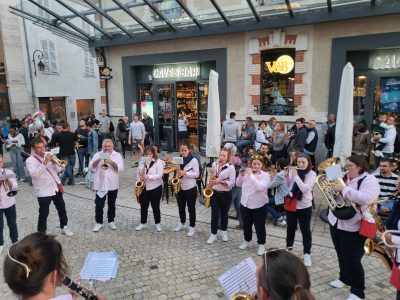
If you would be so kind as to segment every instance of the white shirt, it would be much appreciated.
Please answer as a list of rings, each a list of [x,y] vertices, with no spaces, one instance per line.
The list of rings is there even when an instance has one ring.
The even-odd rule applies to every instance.
[[[93,162],[100,158],[101,151],[95,154],[92,159],[89,166],[90,170],[94,172],[94,182],[93,186],[94,190],[99,191],[113,191],[119,189],[119,173],[123,171],[124,167],[123,160],[121,154],[113,150],[110,155],[110,159],[117,164],[119,170],[115,170],[110,164],[108,170],[103,170],[101,166],[102,166],[102,161],[99,162],[96,168],[93,167]]]
[[[181,186],[182,190],[187,190],[191,189],[196,186],[196,178],[198,178],[200,174],[199,171],[199,164],[196,158],[192,157],[194,158],[184,167],[183,171],[185,171],[186,175],[181,178]]]
[[[61,184],[61,180],[58,176],[58,172],[60,172],[61,168],[55,165],[50,162],[45,165],[43,163],[44,158],[34,154],[26,160],[26,166],[32,178],[32,183],[34,188],[34,192],[37,197],[47,197],[54,196],[58,192],[58,188],[57,183]]]
[[[9,147],[15,146],[19,148],[20,148],[25,145],[25,140],[22,134],[18,133],[14,138],[11,134],[8,134],[8,139],[6,142],[6,148],[11,148]]]
[[[157,159],[151,167],[150,169],[149,167],[151,163],[151,162],[147,164],[147,174],[149,178],[145,180],[145,189],[148,191],[152,190],[162,185],[163,181],[163,171],[164,169],[162,160],[158,159]],[[140,179],[140,175],[143,171],[145,167],[144,163],[141,163],[138,168],[137,171],[137,177],[138,181]],[[146,175],[146,170],[145,173]]]
[[[255,151],[258,151],[261,146],[262,142],[263,143],[269,144],[269,142],[266,138],[264,132],[260,129],[262,128],[258,128],[256,134],[255,147]]]

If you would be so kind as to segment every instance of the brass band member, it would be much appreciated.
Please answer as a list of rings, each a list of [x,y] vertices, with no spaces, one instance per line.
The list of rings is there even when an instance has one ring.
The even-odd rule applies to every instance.
[[[38,299],[67,300],[72,299],[77,300],[79,295],[74,293],[57,296],[57,287],[61,286],[63,279],[69,275],[69,268],[64,257],[61,244],[52,236],[40,232],[36,232],[25,237],[19,242],[10,247],[4,261],[4,279],[13,293],[17,295],[19,299]],[[103,294],[96,293],[97,300],[108,300]]]
[[[213,163],[212,167],[214,171],[215,178],[209,182],[213,187],[213,194],[211,198],[211,234],[206,243],[211,244],[217,239],[218,222],[221,218],[221,237],[224,242],[228,241],[227,229],[228,223],[228,214],[232,199],[231,189],[235,185],[236,173],[234,166],[229,164],[231,160],[231,154],[230,150],[223,148],[220,152],[219,161]]]
[[[144,156],[148,158],[150,162],[144,163],[140,163],[138,169],[137,176],[140,180],[144,182],[144,188],[142,193],[140,196],[141,218],[140,224],[136,228],[137,231],[142,230],[147,224],[148,208],[150,203],[152,208],[156,227],[156,229],[159,233],[162,229],[160,223],[161,219],[160,206],[160,202],[162,194],[163,172],[163,165],[162,160],[158,158],[158,154],[155,148],[150,146],[146,146],[144,150]]]
[[[346,299],[364,299],[365,281],[364,272],[361,260],[364,254],[364,244],[366,237],[361,236],[358,232],[360,228],[361,216],[358,212],[353,218],[346,220],[341,220],[336,218],[330,210],[328,216],[330,226],[330,230],[332,239],[337,255],[340,269],[339,278],[331,282],[330,285],[337,288],[342,288],[346,285],[350,286],[350,296]],[[360,155],[352,155],[346,161],[346,165],[347,173],[344,178],[345,186],[338,183],[333,186],[334,190],[341,193],[344,198],[356,204],[364,214],[368,213],[368,204],[377,199],[380,189],[376,178],[372,175],[368,174],[368,165],[364,157]]]
[[[286,169],[285,177],[287,181],[287,185],[290,189],[289,196],[297,199],[296,210],[295,212],[286,212],[287,231],[286,244],[287,247],[292,247],[294,243],[296,229],[298,223],[302,234],[303,242],[304,265],[309,268],[312,264],[310,253],[311,254],[312,235],[311,230],[312,204],[313,195],[312,194],[313,187],[316,179],[316,173],[311,168],[312,166],[310,158],[307,154],[302,152],[297,155],[297,167],[290,167]]]
[[[94,183],[93,187],[96,192],[95,205],[95,220],[96,222],[93,228],[93,232],[98,232],[103,226],[103,209],[105,205],[106,197],[108,201],[108,208],[107,215],[109,228],[113,230],[117,229],[115,222],[115,213],[116,207],[115,205],[117,197],[119,185],[119,173],[123,171],[124,166],[121,154],[113,150],[114,145],[112,139],[104,139],[102,145],[102,150],[94,155],[90,163],[90,168],[94,173]],[[109,159],[100,159],[105,153],[109,154]]]
[[[244,242],[239,247],[239,249],[243,250],[249,247],[252,239],[252,229],[253,223],[256,231],[258,247],[258,255],[263,255],[265,251],[266,233],[265,225],[266,213],[267,213],[266,206],[268,202],[268,196],[267,192],[270,182],[270,175],[266,172],[262,171],[264,160],[261,155],[256,154],[250,158],[251,168],[241,169],[238,177],[236,180],[236,185],[242,188],[241,204],[240,208],[243,221]]]
[[[16,211],[15,200],[13,196],[10,197],[7,195],[8,191],[5,185],[9,184],[11,189],[16,189],[18,185],[16,178],[10,178],[6,179],[0,180],[0,253],[1,255],[4,246],[4,242],[3,231],[4,226],[3,213],[6,218],[9,231],[10,238],[12,243],[16,243],[18,240],[18,231],[17,226]],[[13,171],[3,168],[3,158],[0,154],[0,175],[8,175],[12,174],[15,175]]]
[[[62,233],[68,236],[72,236],[73,234],[67,226],[68,219],[65,207],[65,204],[62,193],[63,193],[61,182],[58,173],[62,170],[61,167],[52,162],[52,155],[44,153],[45,146],[40,139],[35,139],[30,143],[34,153],[26,160],[26,166],[31,175],[34,192],[37,197],[39,205],[39,214],[37,230],[45,233],[47,229],[47,219],[49,212],[49,207],[52,201],[53,201],[58,213],[60,221],[60,228],[62,229]]]
[[[271,249],[264,253],[266,254],[257,262],[257,269],[256,273],[257,279],[257,291],[258,299],[263,300],[279,300],[284,299],[307,300],[313,300],[315,299],[310,292],[310,277],[307,269],[299,258],[286,250],[287,249]]]
[[[199,177],[199,164],[196,158],[194,158],[190,152],[187,144],[182,144],[180,148],[180,152],[183,159],[183,163],[180,167],[180,171],[177,172],[177,174],[181,179],[181,189],[177,195],[177,201],[179,210],[180,222],[174,230],[176,232],[180,231],[185,227],[186,217],[186,205],[188,206],[190,225],[188,232],[189,237],[193,236],[195,232],[196,212],[195,206],[196,202],[197,195],[196,178]]]

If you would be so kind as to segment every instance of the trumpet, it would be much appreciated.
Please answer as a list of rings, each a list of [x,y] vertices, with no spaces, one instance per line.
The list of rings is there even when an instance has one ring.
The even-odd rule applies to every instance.
[[[56,156],[49,152],[46,152],[45,155],[50,155],[51,157],[51,161],[54,165],[55,164],[64,169],[67,165],[68,164],[67,160],[62,160],[56,157]]]
[[[3,181],[4,188],[8,197],[12,197],[16,195],[18,191],[12,188],[12,185],[8,178]],[[3,170],[2,175],[6,175],[5,170]]]
[[[104,159],[102,164],[101,167],[103,170],[107,170],[109,168],[109,164],[107,163],[105,159]]]

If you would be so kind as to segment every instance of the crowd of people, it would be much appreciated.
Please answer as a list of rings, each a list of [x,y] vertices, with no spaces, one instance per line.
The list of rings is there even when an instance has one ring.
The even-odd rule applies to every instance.
[[[231,112],[229,119],[222,124],[221,147],[218,159],[210,165],[207,171],[211,174],[208,186],[212,188],[210,220],[210,235],[206,242],[210,246],[218,240],[218,229],[222,242],[228,241],[228,214],[232,203],[235,208],[239,223],[237,227],[243,230],[243,242],[238,246],[242,251],[250,248],[253,235],[253,224],[257,238],[257,254],[261,257],[257,267],[258,295],[262,299],[314,299],[310,292],[310,282],[306,267],[312,267],[312,237],[311,224],[314,187],[318,170],[315,163],[315,155],[319,137],[314,120],[297,119],[294,126],[285,133],[285,125],[274,118],[259,123],[257,129],[249,116],[242,125],[235,121],[235,113]],[[24,270],[28,282],[34,262],[23,249],[37,243],[37,239],[46,239],[58,249],[58,260],[63,261],[59,243],[46,234],[50,202],[54,203],[59,216],[61,232],[67,236],[74,236],[68,225],[67,211],[63,197],[63,184],[74,185],[74,178],[83,174],[86,167],[93,173],[95,197],[94,220],[93,232],[99,232],[103,226],[103,213],[106,201],[108,228],[116,230],[116,203],[126,150],[132,150],[137,169],[137,180],[143,184],[143,189],[137,199],[140,205],[141,219],[135,230],[140,231],[147,227],[148,207],[152,207],[156,232],[162,232],[160,204],[164,182],[164,167],[172,161],[153,140],[153,125],[150,117],[144,113],[142,121],[136,113],[129,125],[127,117],[120,118],[115,135],[111,120],[103,110],[99,119],[80,120],[79,127],[74,133],[67,122],[58,122],[53,132],[45,125],[37,130],[34,137],[25,138],[23,128],[29,128],[28,121],[22,119],[21,128],[11,127],[4,142],[11,147],[10,154],[13,162],[15,179],[12,171],[2,169],[2,157],[0,163],[2,174],[0,189],[0,218],[3,223],[3,212],[6,217],[13,246],[9,249],[5,264],[5,274],[19,274],[18,282],[26,280],[19,275]],[[391,216],[396,212],[396,200],[391,196],[399,190],[397,171],[398,167],[394,157],[396,136],[393,132],[395,120],[392,116],[387,116],[376,126],[384,129],[380,134],[366,139],[365,144],[374,144],[375,165],[379,168],[369,174],[368,150],[359,148],[345,161],[346,171],[342,182],[332,184],[332,190],[357,207],[352,217],[343,218],[330,210],[328,216],[331,236],[337,255],[340,269],[339,278],[329,284],[336,288],[350,287],[349,299],[365,299],[365,279],[361,260],[364,254],[364,243],[367,238],[359,233],[362,221],[370,215],[369,205],[376,199],[389,200],[377,206],[377,213],[385,213]],[[187,144],[187,137],[181,132],[179,151],[181,162],[175,164],[178,184],[175,188],[180,222],[173,230],[178,233],[186,228],[186,206],[189,216],[188,237],[194,237],[196,230],[196,203],[198,196],[198,182],[202,173],[202,165],[195,146]],[[39,213],[37,229],[42,235],[34,234],[18,242],[15,201],[7,192],[25,179],[22,151],[30,154],[26,161],[26,166],[32,179],[33,189],[39,203]],[[284,249],[266,249],[267,232],[265,223],[268,212],[278,226],[286,226],[286,241]],[[327,123],[322,127],[328,157],[332,155],[334,144],[335,115],[329,114]],[[303,255],[302,261],[292,253],[297,226],[302,234]],[[26,294],[14,284],[15,276],[9,275],[5,280],[18,295]],[[360,122],[354,132],[354,140],[361,140],[360,134],[366,134]],[[61,269],[50,277],[48,284],[55,286],[59,284],[58,272],[64,274]],[[76,154],[79,160],[78,172],[73,174]],[[57,156],[49,150],[55,147],[61,148]],[[122,156],[116,149],[117,140],[121,144]],[[4,241],[1,230],[0,249],[3,250]],[[62,161],[67,163],[62,173]],[[186,125],[183,116],[181,126]],[[284,284],[280,278],[287,278]],[[46,293],[54,293],[50,288]]]

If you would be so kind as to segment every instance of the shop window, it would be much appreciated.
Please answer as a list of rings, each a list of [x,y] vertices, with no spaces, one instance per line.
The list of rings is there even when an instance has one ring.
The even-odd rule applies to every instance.
[[[43,62],[45,65],[45,72],[52,73],[58,73],[58,64],[56,48],[55,41],[47,39],[42,39],[41,42],[41,46],[43,54]]]
[[[40,97],[39,100],[39,107],[41,111],[45,113],[45,118],[51,122],[55,122],[54,121],[58,122],[62,120],[63,120],[67,121],[66,114],[65,102],[65,98],[63,97]]]
[[[380,89],[375,88],[375,102],[379,108],[377,111],[380,112],[384,112],[393,114],[398,115],[400,112],[400,77],[384,77],[380,79]]]
[[[294,79],[295,69],[295,49],[289,48],[281,49],[266,50],[261,52],[261,91],[260,114],[277,115],[294,115],[294,87],[295,83]]]
[[[365,113],[366,91],[366,84],[367,80],[366,76],[362,75],[355,77],[354,83],[353,98],[353,111],[354,119],[356,122],[360,122],[360,121],[365,119]]]
[[[94,115],[94,100],[92,99],[78,99],[76,100],[76,104],[77,110],[76,108],[78,119],[78,120],[83,119],[85,119],[92,115]]]

